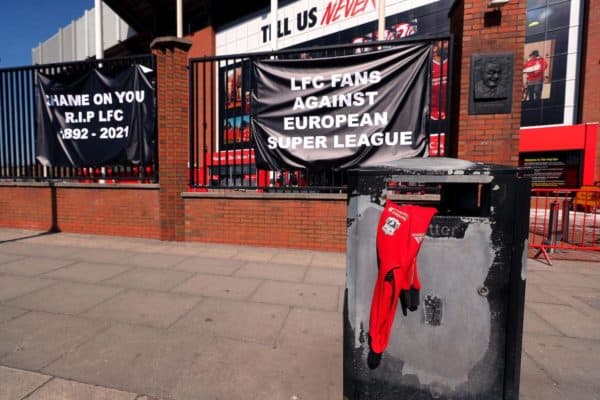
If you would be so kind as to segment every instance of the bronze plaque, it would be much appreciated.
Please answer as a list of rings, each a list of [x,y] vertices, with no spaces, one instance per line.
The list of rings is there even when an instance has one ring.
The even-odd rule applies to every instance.
[[[498,54],[475,54],[471,56],[471,69],[470,84],[469,107],[469,114],[489,114],[510,113],[512,109],[512,96],[514,61],[514,55],[511,53],[502,53]]]

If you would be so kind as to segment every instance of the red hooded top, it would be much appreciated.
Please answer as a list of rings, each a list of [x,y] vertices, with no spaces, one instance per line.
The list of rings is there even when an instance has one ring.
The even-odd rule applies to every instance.
[[[379,220],[377,235],[377,249],[379,269],[371,306],[370,325],[370,348],[374,353],[381,354],[387,346],[399,298],[402,294],[403,311],[406,316],[406,308],[415,311],[418,304],[418,291],[421,287],[416,264],[417,255],[432,217],[437,212],[435,208],[407,205],[399,206],[388,200]]]

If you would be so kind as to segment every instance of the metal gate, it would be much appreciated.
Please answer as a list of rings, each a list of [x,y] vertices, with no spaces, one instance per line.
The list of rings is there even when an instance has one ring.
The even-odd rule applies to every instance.
[[[241,190],[335,192],[344,192],[346,188],[346,171],[327,169],[305,169],[274,171],[256,169],[253,139],[250,121],[252,113],[250,97],[253,84],[250,66],[254,60],[267,59],[298,59],[334,57],[367,52],[413,42],[430,42],[433,47],[429,129],[429,156],[443,156],[447,154],[446,145],[449,141],[450,117],[448,108],[451,82],[451,37],[414,38],[389,41],[282,50],[282,51],[208,57],[189,59],[190,100],[189,151],[189,185],[192,190],[206,190],[210,188],[225,188]]]
[[[77,77],[90,70],[96,68],[109,71],[131,65],[138,64],[154,70],[154,58],[151,54],[125,57],[64,63],[50,64],[0,69],[0,179],[13,180],[55,180],[81,182],[113,181],[118,182],[156,182],[158,178],[157,165],[155,161],[142,165],[126,164],[84,168],[60,167],[44,167],[36,160],[35,89],[36,82],[35,73],[39,72],[46,75],[66,77],[73,76]]]

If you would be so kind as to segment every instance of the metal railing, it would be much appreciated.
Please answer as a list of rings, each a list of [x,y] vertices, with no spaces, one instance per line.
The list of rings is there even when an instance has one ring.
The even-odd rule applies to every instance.
[[[0,69],[0,180],[24,181],[29,180],[60,180],[82,182],[156,182],[158,178],[157,165],[154,161],[143,165],[123,164],[88,167],[84,168],[64,167],[44,167],[36,159],[36,140],[35,99],[36,71],[46,75],[63,77],[78,76],[94,68],[109,71],[131,65],[138,64],[154,70],[154,58],[151,54],[127,57],[54,64],[39,65]]]
[[[196,58],[189,60],[190,119],[189,132],[189,185],[191,190],[224,189],[278,191],[345,192],[346,182],[345,171],[329,169],[306,169],[275,171],[257,169],[255,164],[253,138],[250,121],[252,114],[250,98],[253,84],[250,67],[253,61],[263,59],[299,59],[344,56],[412,42],[430,42],[440,55],[433,57],[430,106],[429,135],[430,139],[429,156],[444,156],[450,124],[448,108],[450,88],[451,42],[449,36],[439,37],[425,37],[366,43],[283,50],[275,52],[268,52]]]
[[[558,250],[577,250],[600,251],[600,188],[596,189],[569,190],[563,189],[533,189],[532,193],[530,214],[529,247],[538,250],[534,258],[543,256],[548,264],[552,266],[550,254]]]

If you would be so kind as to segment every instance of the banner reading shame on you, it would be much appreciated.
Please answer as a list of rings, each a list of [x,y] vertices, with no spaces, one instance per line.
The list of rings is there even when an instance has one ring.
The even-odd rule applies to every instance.
[[[36,155],[39,162],[46,166],[88,167],[126,163],[138,164],[152,160],[154,156],[152,142],[155,136],[155,118],[154,89],[139,65],[134,65],[108,74],[95,69],[88,71],[74,81],[65,81],[65,77],[57,77],[37,73],[36,104]]]
[[[290,60],[261,60],[253,63],[255,88],[252,99],[253,110],[252,123],[255,141],[257,166],[273,170],[310,167],[323,167],[344,168],[373,165],[403,158],[425,156],[427,152],[426,122],[428,117],[430,83],[431,47],[429,43],[415,43],[395,46],[394,48],[356,55],[326,58]]]

